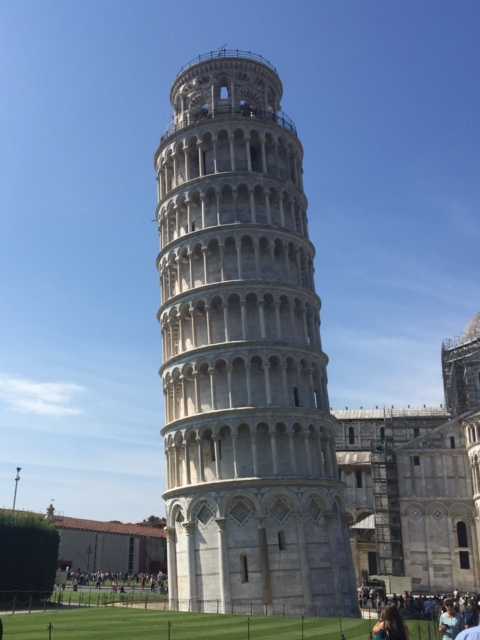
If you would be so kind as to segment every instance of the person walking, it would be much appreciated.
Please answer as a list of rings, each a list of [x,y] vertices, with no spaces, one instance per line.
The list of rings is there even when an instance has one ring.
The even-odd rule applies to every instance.
[[[381,613],[380,620],[375,625],[372,630],[372,640],[409,640],[409,634],[408,629],[404,624],[402,619],[396,606],[392,605],[387,605]]]

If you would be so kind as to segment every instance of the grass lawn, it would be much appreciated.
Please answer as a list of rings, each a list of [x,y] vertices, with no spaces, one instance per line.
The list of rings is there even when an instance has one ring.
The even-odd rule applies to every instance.
[[[77,640],[81,639],[96,640],[168,640],[168,622],[172,623],[170,640],[191,640],[208,639],[247,640],[247,618],[240,616],[160,612],[135,609],[106,608],[63,611],[32,614],[7,615],[2,617],[4,630],[3,640],[45,640],[49,638],[47,627],[49,623],[53,624],[52,640]],[[250,621],[250,640],[302,640],[300,618],[277,617],[252,617]],[[303,638],[307,639],[340,640],[339,620],[335,618],[309,618],[304,621]],[[342,625],[346,640],[367,640],[373,621],[354,619],[342,619]],[[428,634],[428,624],[414,622],[410,624],[412,640],[435,640],[433,634]]]

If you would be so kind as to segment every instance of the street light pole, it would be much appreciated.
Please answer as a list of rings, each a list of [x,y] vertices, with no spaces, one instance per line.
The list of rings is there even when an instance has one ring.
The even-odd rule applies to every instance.
[[[16,506],[16,502],[18,486],[18,483],[20,479],[20,475],[21,467],[17,467],[16,469],[15,486],[14,492],[13,503],[12,511],[15,512]]]

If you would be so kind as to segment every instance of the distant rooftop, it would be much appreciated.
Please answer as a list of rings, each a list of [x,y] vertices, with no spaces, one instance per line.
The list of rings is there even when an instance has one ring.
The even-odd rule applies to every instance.
[[[348,409],[338,410],[332,409],[331,413],[339,420],[368,419],[377,419],[403,417],[449,417],[449,412],[443,407],[432,407],[425,406],[421,407],[400,407],[398,408],[392,407]]]
[[[157,538],[166,538],[165,530],[159,528],[140,525],[130,523],[108,522],[91,520],[55,515],[52,521],[58,529],[66,529],[88,531],[100,533],[105,533],[122,534],[124,535]]]
[[[176,78],[177,78],[188,69],[202,62],[224,58],[242,58],[258,62],[266,66],[275,73],[278,74],[277,70],[272,63],[261,55],[250,51],[235,49],[220,48],[197,56],[181,67],[177,74]]]

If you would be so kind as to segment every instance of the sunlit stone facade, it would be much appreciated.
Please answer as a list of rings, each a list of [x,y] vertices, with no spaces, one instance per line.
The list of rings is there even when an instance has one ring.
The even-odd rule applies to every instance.
[[[330,416],[327,391],[326,359],[320,340],[320,301],[315,292],[313,273],[314,248],[308,237],[307,201],[303,191],[303,149],[292,121],[280,112],[282,85],[276,70],[264,59],[251,53],[219,51],[191,62],[175,79],[170,95],[174,118],[155,155],[158,190],[157,221],[162,245],[157,261],[163,300],[158,316],[163,336],[164,362],[161,371],[165,400],[164,446],[166,450],[169,590],[171,606],[186,610],[256,611],[266,606],[279,611],[355,614],[354,576],[335,455],[335,422]]]

